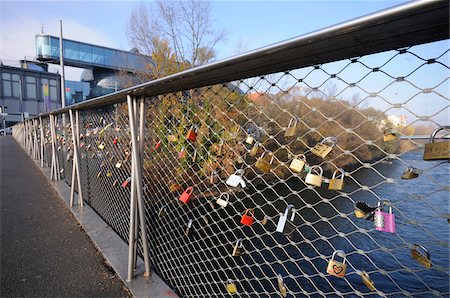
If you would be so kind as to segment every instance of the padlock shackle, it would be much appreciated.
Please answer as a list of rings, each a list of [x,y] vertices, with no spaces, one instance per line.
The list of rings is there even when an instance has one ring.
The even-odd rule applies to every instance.
[[[321,144],[328,144],[332,145],[329,147],[334,147],[337,143],[337,138],[334,136],[328,136],[330,137],[325,137],[321,142]]]
[[[338,255],[340,254],[343,259],[343,262],[341,263],[345,264],[346,262],[346,255],[344,251],[340,250],[337,250],[333,252],[331,260],[334,260],[335,255],[338,254]]]
[[[191,228],[192,226],[192,219],[189,219],[187,226],[187,228]]]
[[[341,174],[340,177],[341,180],[344,180],[345,173],[343,169],[339,168],[340,169],[337,169],[333,172],[332,179],[336,179],[337,174],[339,173]]]
[[[222,199],[220,198],[225,197],[225,201],[228,202],[229,202],[229,194],[227,193],[221,193],[218,199]]]
[[[433,131],[430,137],[429,143],[434,143],[434,140],[437,133],[442,130],[449,130],[450,132],[450,126],[443,126],[439,127]]]
[[[292,204],[291,204],[287,205],[287,206],[284,213],[284,217],[287,218],[288,216],[289,211],[294,208],[296,207]],[[292,212],[292,215],[291,222],[295,216],[295,208]]]
[[[287,128],[290,128],[292,124],[293,121],[295,121],[293,127],[297,127],[296,126],[298,123],[298,117],[292,117],[290,120]]]
[[[250,208],[246,209],[246,210],[244,214],[245,215],[249,216],[248,214],[250,211],[251,216],[250,214],[251,217],[254,217],[254,210]]]
[[[189,187],[183,192],[189,194],[190,196],[193,192],[193,187],[191,186]]]
[[[243,240],[244,239],[240,238],[238,240],[237,238],[236,245],[237,246],[241,248],[243,247]]]
[[[244,175],[245,171],[242,169],[240,169],[236,171],[235,174],[235,175],[243,177],[242,176]]]
[[[418,244],[413,244],[413,250],[414,250],[418,251],[417,250],[416,248],[418,247],[422,249],[426,254],[427,259],[430,260],[430,254],[427,249],[423,246]]]
[[[323,175],[323,169],[318,165],[315,165],[311,166],[309,173],[315,175],[322,177]],[[315,171],[314,171],[315,169],[319,169]]]
[[[279,272],[277,275],[277,280],[278,286],[280,289],[285,287],[285,286],[282,275]]]

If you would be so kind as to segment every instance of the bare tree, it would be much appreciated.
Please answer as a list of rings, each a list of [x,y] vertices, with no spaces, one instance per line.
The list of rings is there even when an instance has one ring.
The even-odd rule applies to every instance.
[[[137,6],[132,13],[129,19],[127,30],[127,34],[130,44],[141,53],[149,56],[162,54],[166,57],[173,58],[178,66],[177,71],[181,70],[185,67],[192,67],[204,64],[212,60],[215,56],[214,49],[218,43],[224,40],[226,35],[224,31],[217,32],[212,30],[210,2],[189,0],[185,1],[163,1],[159,0],[148,4],[141,3]],[[155,73],[154,75],[159,76],[166,75],[169,73]],[[161,65],[157,65],[156,70],[164,69]]]

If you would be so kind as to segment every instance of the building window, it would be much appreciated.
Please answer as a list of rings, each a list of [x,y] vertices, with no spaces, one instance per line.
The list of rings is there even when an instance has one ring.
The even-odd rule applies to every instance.
[[[59,100],[58,99],[57,92],[57,81],[53,79],[50,79],[49,82],[50,100],[55,101]]]
[[[20,79],[19,75],[16,74],[2,73],[2,85],[3,95],[9,97],[14,97],[19,98],[20,96]]]
[[[36,84],[36,78],[31,76],[26,76],[26,97],[29,99],[37,99]]]

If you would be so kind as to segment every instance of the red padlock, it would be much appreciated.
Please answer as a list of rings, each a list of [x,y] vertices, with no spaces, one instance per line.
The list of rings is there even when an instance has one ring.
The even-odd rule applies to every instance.
[[[246,209],[246,210],[241,220],[241,224],[245,225],[250,226],[254,223],[254,211],[251,209]]]
[[[117,145],[118,141],[117,137],[116,139],[115,137],[113,143],[115,145]]]
[[[188,187],[182,194],[179,199],[181,201],[184,203],[188,203],[189,200],[193,192],[193,187]]]
[[[131,181],[131,177],[127,178],[122,184],[123,189],[124,188],[128,187],[128,185],[129,185]]]
[[[159,149],[161,145],[161,141],[158,141],[157,144],[156,144],[154,149],[155,151]]]
[[[190,142],[195,142],[196,140],[197,135],[198,131],[198,127],[197,125],[193,125],[189,130],[186,136],[187,140],[192,141]]]

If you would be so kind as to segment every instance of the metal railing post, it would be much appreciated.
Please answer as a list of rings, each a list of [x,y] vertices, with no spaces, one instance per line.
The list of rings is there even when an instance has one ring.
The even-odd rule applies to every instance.
[[[75,188],[75,178],[77,178],[78,192],[78,204],[83,206],[82,191],[81,187],[79,159],[79,136],[78,111],[76,111],[77,115],[74,122],[73,111],[71,108],[69,111],[70,122],[72,134],[73,150],[72,176],[71,188],[70,201],[70,207],[73,207],[73,203]]]
[[[43,124],[42,117],[39,117],[40,131],[40,153],[41,167],[44,167],[44,145],[45,141]]]

